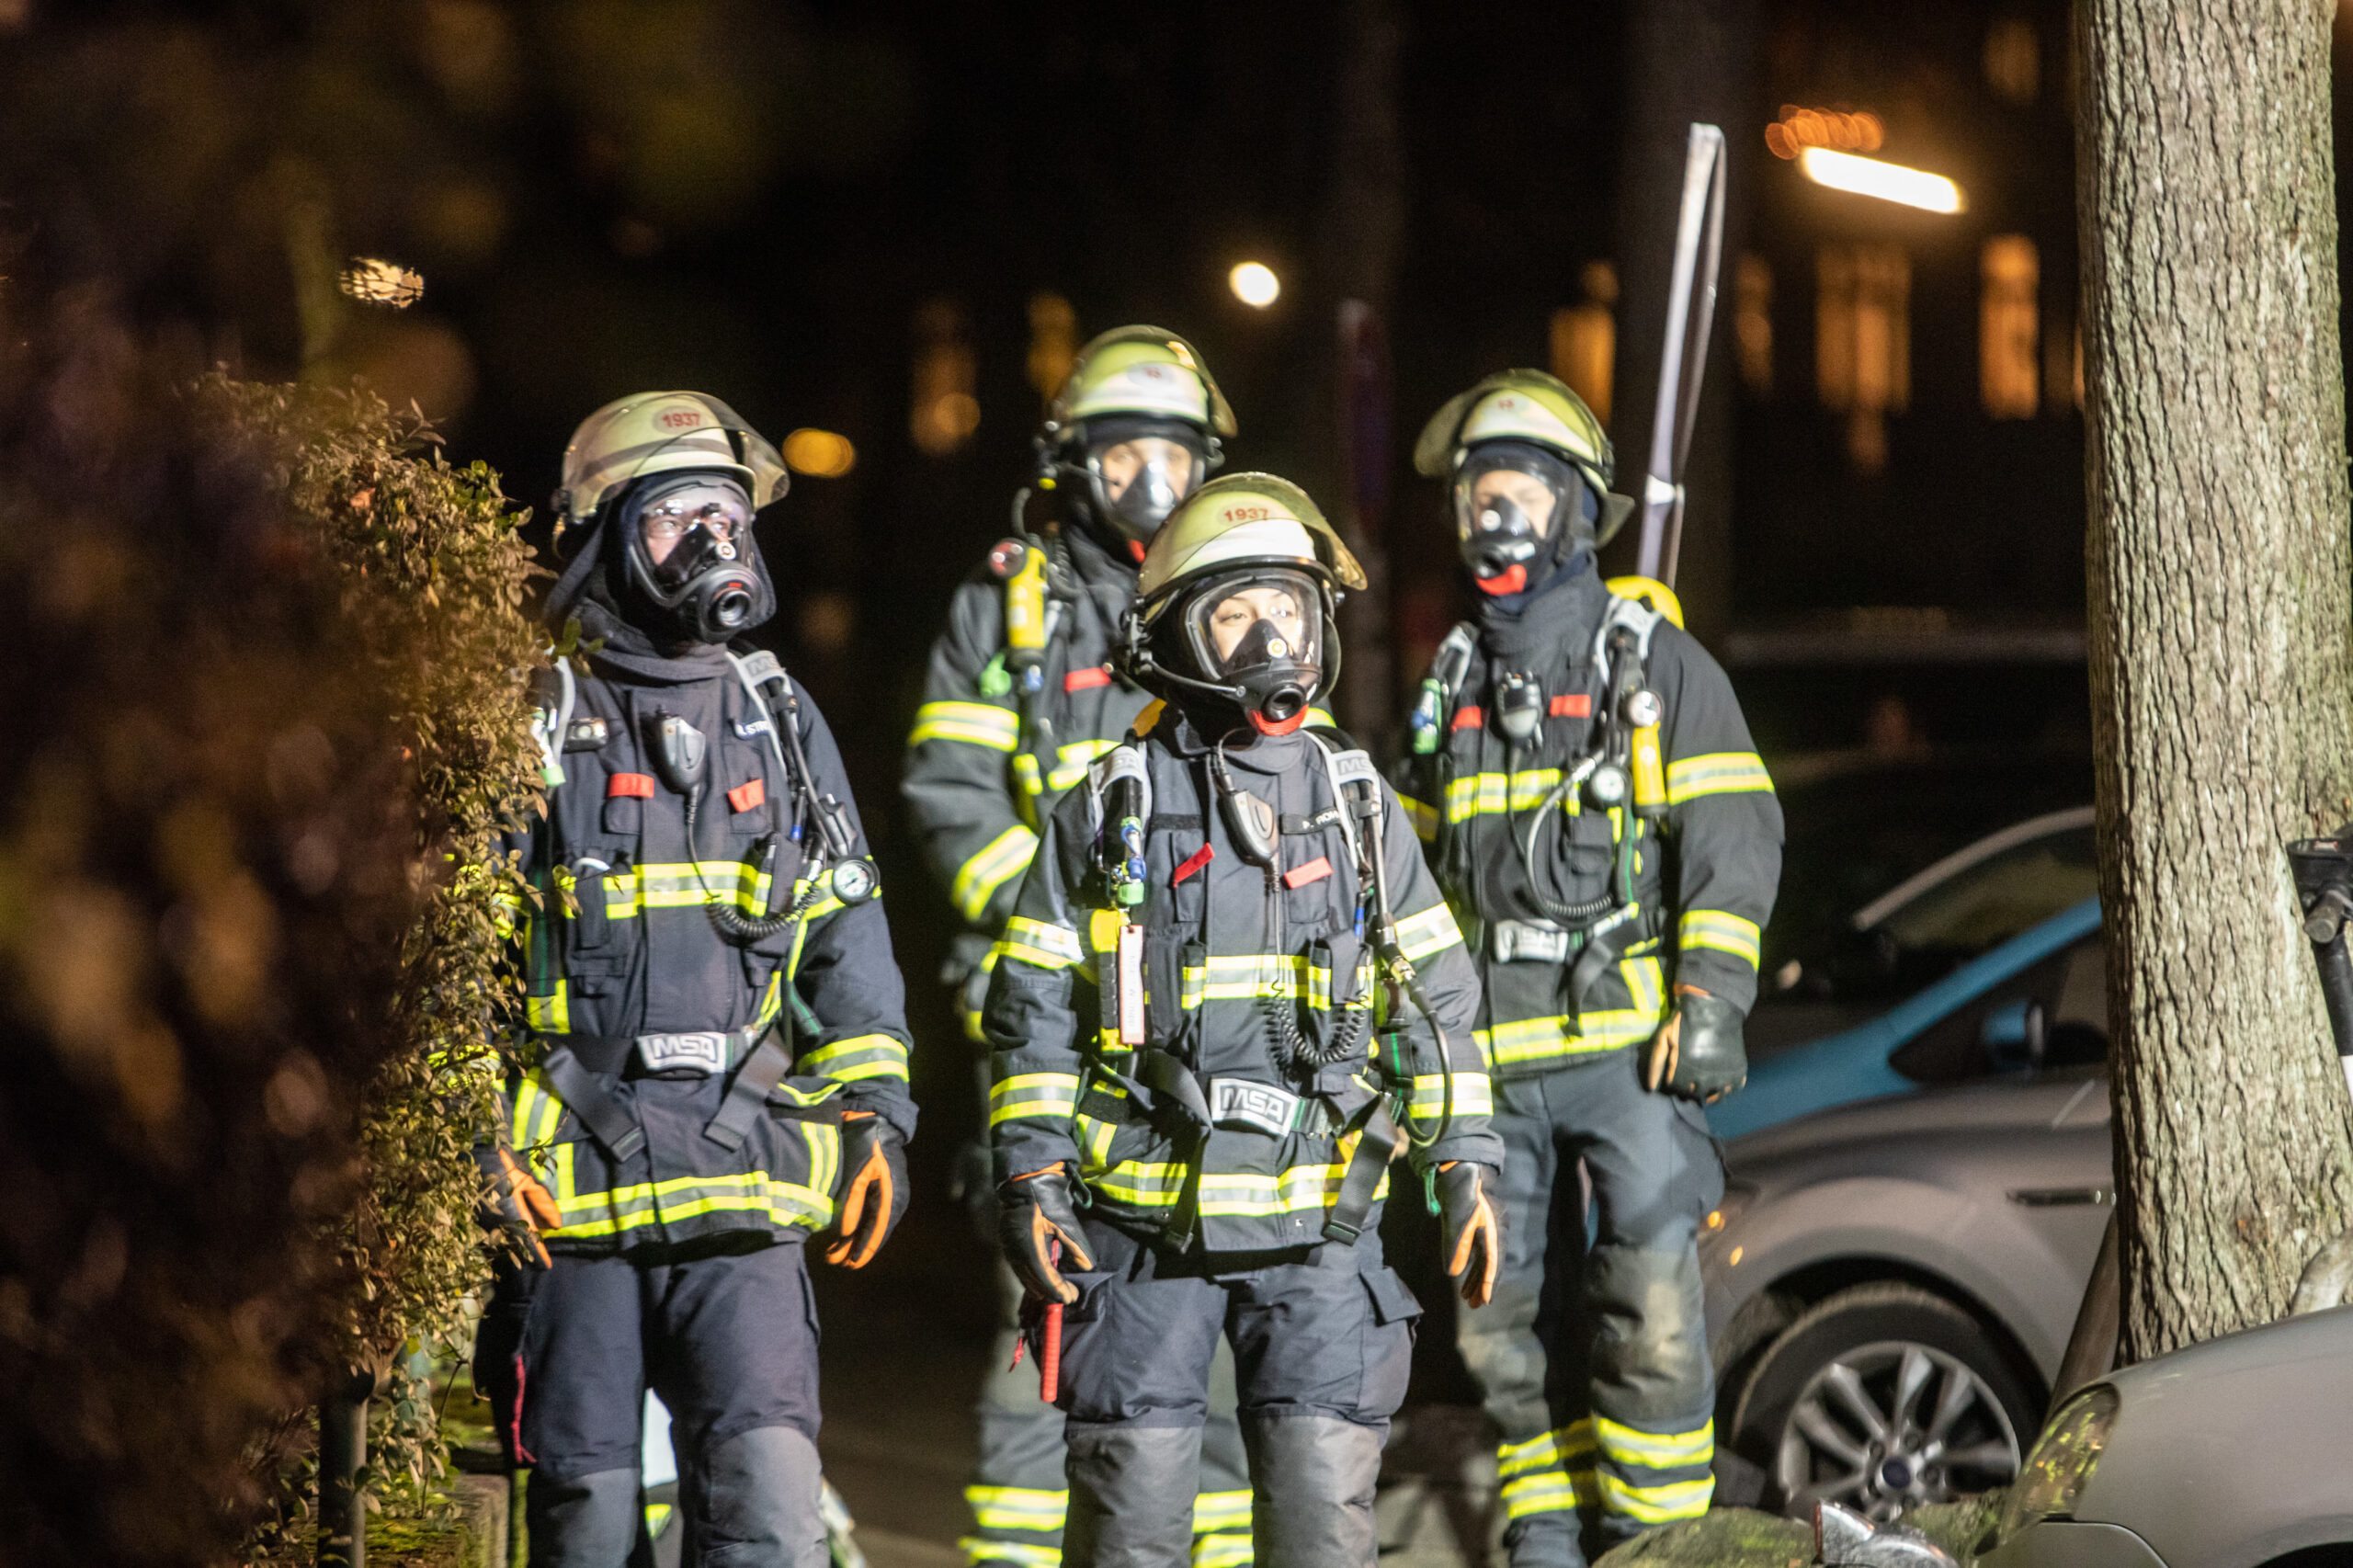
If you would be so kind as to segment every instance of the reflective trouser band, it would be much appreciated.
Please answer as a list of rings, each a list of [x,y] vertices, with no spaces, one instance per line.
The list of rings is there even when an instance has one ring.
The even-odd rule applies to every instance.
[[[1498,1449],[1501,1493],[1508,1519],[1588,1505],[1647,1526],[1698,1517],[1705,1512],[1712,1494],[1712,1422],[1683,1432],[1652,1433],[1597,1416],[1518,1443],[1506,1443]]]

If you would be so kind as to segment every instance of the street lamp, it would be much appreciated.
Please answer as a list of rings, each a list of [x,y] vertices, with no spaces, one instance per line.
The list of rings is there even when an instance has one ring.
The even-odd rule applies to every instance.
[[[1823,186],[1940,213],[1959,213],[1966,204],[1960,186],[1947,177],[1877,159],[1855,155],[1818,146],[1805,146],[1798,153],[1799,169],[1808,178]]]
[[[1229,275],[1229,286],[1237,299],[1253,309],[1266,309],[1279,298],[1281,288],[1280,280],[1270,267],[1257,261],[1245,261],[1233,267]]]

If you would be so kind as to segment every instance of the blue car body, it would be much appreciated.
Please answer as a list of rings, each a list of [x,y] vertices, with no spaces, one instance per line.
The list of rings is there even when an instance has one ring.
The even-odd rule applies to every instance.
[[[2097,898],[2085,900],[1971,960],[1870,1021],[1790,1050],[1755,1066],[1744,1089],[1706,1110],[1711,1129],[1718,1138],[1730,1139],[1838,1105],[1909,1091],[1919,1086],[1889,1063],[1892,1054],[1916,1036],[1993,988],[2096,930],[2101,922]],[[2013,1028],[2023,1036],[2023,1004],[2018,1019],[1990,1020],[1989,1039]]]

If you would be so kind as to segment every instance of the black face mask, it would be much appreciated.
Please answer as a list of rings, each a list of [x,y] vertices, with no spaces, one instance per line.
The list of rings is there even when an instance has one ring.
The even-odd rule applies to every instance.
[[[642,484],[624,498],[611,521],[615,543],[624,556],[629,592],[623,607],[626,617],[650,634],[694,642],[721,645],[765,622],[775,613],[775,596],[748,522],[727,540],[701,525],[688,530],[660,562],[654,562],[643,545],[641,518],[646,506],[679,483]],[[707,482],[708,476],[691,475],[687,482]]]
[[[1461,542],[1461,552],[1475,577],[1486,581],[1501,575],[1514,566],[1529,567],[1546,541],[1521,508],[1510,497],[1496,495],[1482,505],[1472,520],[1470,533]]]

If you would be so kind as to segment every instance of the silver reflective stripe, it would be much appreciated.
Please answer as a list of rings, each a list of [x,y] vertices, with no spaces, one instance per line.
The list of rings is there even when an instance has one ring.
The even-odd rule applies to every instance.
[[[1297,1120],[1301,1096],[1278,1086],[1245,1079],[1216,1077],[1210,1081],[1210,1099],[1212,1123],[1222,1127],[1235,1127],[1261,1131],[1279,1138],[1291,1131]]]

